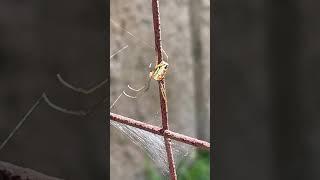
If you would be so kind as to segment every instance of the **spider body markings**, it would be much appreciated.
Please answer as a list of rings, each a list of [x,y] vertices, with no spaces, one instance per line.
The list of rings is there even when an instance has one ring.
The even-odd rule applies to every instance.
[[[165,77],[165,76],[167,72],[169,65],[167,62],[162,60],[159,64],[155,66],[154,70],[151,73],[150,71],[149,77],[152,78],[157,81],[161,81],[166,78]],[[162,83],[160,87],[161,91],[161,92],[165,100],[166,102],[167,100],[167,99],[164,86]]]
[[[149,77],[155,79],[153,80],[159,81],[164,79],[168,69],[169,64],[167,62],[163,61],[162,61],[157,65],[156,65],[154,69],[149,73]]]

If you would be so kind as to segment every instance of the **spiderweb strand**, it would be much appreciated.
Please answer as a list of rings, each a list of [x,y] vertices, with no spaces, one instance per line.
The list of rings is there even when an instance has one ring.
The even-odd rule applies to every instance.
[[[130,32],[125,29],[120,25],[114,21],[114,20],[110,18],[110,22],[115,25],[115,26],[119,28],[125,32],[133,38],[140,42],[146,46],[154,50],[155,50],[155,47],[151,45],[145,41],[137,37]],[[166,58],[167,63],[168,61],[168,56],[164,50],[162,48],[161,51],[165,54]]]
[[[150,48],[154,49],[154,47],[148,43],[144,41],[139,38],[138,38],[134,35],[125,29],[120,25],[110,18],[110,22],[125,32],[135,39],[139,41]]]
[[[168,177],[169,173],[169,169],[167,157],[165,147],[164,141],[162,136],[137,128],[120,123],[111,120],[110,123],[113,127],[117,129],[122,133],[128,137],[133,143],[146,152],[146,153],[154,163],[155,165],[160,171],[163,174],[164,178]],[[173,152],[178,161],[185,158],[188,154],[188,149],[189,147],[183,144],[177,144],[173,142],[172,141],[173,147]]]
[[[111,110],[115,105],[118,100],[119,100],[123,93],[121,93],[113,103],[110,107]]]
[[[125,46],[110,56],[110,60],[111,59],[119,53],[123,51],[124,49],[128,48],[128,45]]]
[[[8,137],[4,140],[0,146],[0,152],[3,149],[8,142],[18,130],[23,124],[31,114],[34,110],[40,103],[43,98],[43,96],[41,96],[32,106],[24,116],[22,119],[10,133]]]
[[[42,101],[42,100],[50,107],[60,112],[67,114],[79,116],[87,116],[94,112],[98,106],[104,103],[108,100],[108,97],[103,98],[103,99],[94,105],[90,108],[86,110],[72,110],[64,108],[52,102],[44,92],[42,95],[36,102],[29,110],[26,114],[22,119],[10,133],[8,137],[4,140],[0,146],[0,151],[4,148],[7,143],[13,136],[17,131],[23,124],[35,109]]]
[[[142,149],[146,151],[148,156],[155,162],[155,164],[164,175],[168,173],[166,169],[168,169],[167,160],[165,156],[165,148],[163,138],[160,136],[143,130],[113,121],[110,121],[110,124],[121,132],[125,135],[135,144]]]
[[[108,97],[106,97],[87,110],[72,110],[64,108],[55,104],[52,101],[51,102],[46,94],[47,93],[43,93],[41,97],[37,100],[20,121],[16,126],[10,133],[8,137],[1,143],[0,147],[0,151],[5,147],[8,142],[16,133],[28,118],[32,113],[39,105],[42,101],[46,102],[47,105],[52,108],[60,112],[67,114],[79,116],[87,116],[91,114],[100,104],[105,103],[108,99]]]
[[[0,151],[5,147],[8,142],[20,128],[32,113],[35,109],[35,108],[39,106],[39,105],[42,101],[43,100],[52,108],[57,110],[68,114],[79,115],[86,115],[87,113],[83,111],[78,111],[68,110],[58,106],[54,104],[50,101],[45,93],[42,94],[42,95],[33,105],[24,116],[20,121],[10,133],[8,137],[1,143],[0,147]]]

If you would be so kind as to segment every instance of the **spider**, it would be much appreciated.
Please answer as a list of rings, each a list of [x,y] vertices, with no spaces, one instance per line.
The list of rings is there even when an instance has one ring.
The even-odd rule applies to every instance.
[[[164,50],[162,49],[161,48],[161,52],[163,52],[166,58],[166,61],[163,60],[152,69],[151,66],[152,66],[152,62],[149,66],[150,71],[149,73],[149,77],[147,83],[142,87],[138,89],[136,89],[132,88],[129,84],[128,87],[129,89],[136,92],[136,95],[130,95],[124,91],[123,91],[117,99],[123,94],[131,98],[137,98],[139,94],[140,95],[141,95],[145,92],[148,91],[150,84],[151,79],[153,79],[157,81],[161,81],[164,79],[168,69],[169,64],[168,63],[168,56]],[[137,40],[148,47],[152,49],[154,49],[155,48],[146,42],[138,38],[134,35],[125,29],[120,25],[110,18],[110,23],[111,23],[117,27],[122,30],[126,33],[133,38]],[[162,94],[166,101],[166,95],[163,84],[162,83],[160,88]],[[117,101],[116,99],[115,103]],[[113,106],[114,105],[110,106],[113,107]]]
[[[150,85],[151,79],[153,79],[157,81],[161,81],[165,79],[165,76],[167,72],[169,66],[168,61],[168,57],[165,51],[163,49],[162,51],[166,57],[166,61],[163,60],[152,69],[152,67],[151,69],[152,63],[150,63],[149,68],[150,69],[149,76],[147,83],[142,87],[138,89],[135,89],[128,85],[128,88],[133,91],[137,92],[135,96],[130,95],[123,91],[123,94],[131,98],[137,98],[139,94],[146,92],[149,89]],[[161,88],[161,92],[166,101],[167,101],[166,94],[163,85],[161,85],[160,90]]]

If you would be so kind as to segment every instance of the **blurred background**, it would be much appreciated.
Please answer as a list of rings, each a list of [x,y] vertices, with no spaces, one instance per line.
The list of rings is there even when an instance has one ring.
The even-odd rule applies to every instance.
[[[93,94],[86,96],[72,91],[60,84],[55,75],[59,72],[65,80],[78,87],[89,88],[99,83],[105,79],[108,72],[105,53],[106,39],[105,27],[106,23],[105,14],[106,2],[102,1],[82,0],[78,1],[58,1],[46,0],[21,1],[1,0],[0,5],[0,143],[4,140],[25,114],[41,95],[45,91],[51,100],[57,104],[70,109],[88,108],[108,94],[108,87],[103,87]],[[67,115],[56,111],[48,107],[45,103],[41,103],[20,129],[0,153],[0,160],[35,170],[48,175],[65,179],[103,179],[107,176],[108,164],[107,137],[106,105],[102,107],[94,114],[86,118]]]
[[[319,25],[319,1],[300,1],[254,0],[239,1],[234,0],[216,1],[214,24],[214,94],[214,135],[213,148],[215,146],[213,172],[215,179],[224,180],[306,180],[313,180],[320,179],[320,140],[320,120],[320,101],[319,40],[320,36]]]
[[[210,99],[210,0],[204,0],[160,0],[160,7],[162,46],[169,57],[169,68],[166,79],[169,115],[170,130],[207,141],[210,140],[209,115]],[[135,95],[128,89],[127,84],[134,88],[140,88],[147,82],[149,71],[149,64],[155,65],[154,34],[152,20],[151,0],[136,0],[132,1],[122,0],[110,0],[110,19],[110,55],[127,45],[128,47],[110,59],[110,91],[111,95],[110,104],[113,104],[124,89],[128,94]],[[136,145],[116,128],[111,127],[110,142],[110,164],[111,180],[126,179],[165,179],[162,175],[157,172],[157,167],[140,147]],[[158,85],[155,81],[151,81],[149,90],[137,99],[132,99],[122,95],[110,111],[122,115],[155,125],[161,126],[161,120]],[[181,153],[177,154],[178,179],[209,179],[209,155],[207,151],[194,157],[195,149],[188,146],[181,148],[188,153],[186,157],[181,158]],[[130,36],[126,31],[131,32],[135,37]],[[178,163],[180,159],[184,163]],[[184,146],[179,143],[179,147]]]

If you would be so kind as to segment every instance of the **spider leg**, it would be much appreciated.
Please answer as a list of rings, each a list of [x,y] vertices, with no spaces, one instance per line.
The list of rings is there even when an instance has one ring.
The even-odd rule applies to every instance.
[[[60,106],[52,102],[44,92],[42,96],[44,100],[51,108],[52,108],[63,113],[72,115],[81,116],[87,116],[93,113],[101,104],[106,103],[107,99],[108,101],[108,96],[105,97],[89,108],[88,109],[74,110],[67,109]]]
[[[166,58],[166,62],[168,62],[168,56],[166,52],[164,51],[166,50],[161,49],[164,54]]]
[[[126,96],[130,98],[135,99],[138,97],[136,96],[132,96],[128,94],[124,91],[122,93]]]
[[[87,112],[82,110],[70,110],[62,107],[58,105],[57,105],[51,101],[45,93],[43,93],[42,96],[44,100],[47,104],[48,105],[52,108],[56,110],[64,113],[67,114],[75,115],[80,116],[86,116],[87,114]]]
[[[70,89],[76,92],[84,94],[90,94],[94,92],[98,89],[100,88],[108,82],[108,79],[105,79],[105,80],[101,82],[97,85],[89,89],[85,89],[77,87],[74,86],[67,82],[62,78],[60,74],[57,74],[57,77],[61,84]]]
[[[146,87],[144,91],[145,92],[149,90],[150,86],[151,78],[149,78],[148,83],[147,81]]]
[[[136,89],[132,88],[128,83],[128,87],[130,90],[138,92],[144,89],[146,86],[144,86],[138,89]]]
[[[123,91],[123,94],[128,97],[134,99],[138,98],[138,94],[139,95],[149,90],[150,86],[150,84],[152,77],[153,70],[152,65],[152,63],[150,63],[149,66],[149,77],[147,83],[145,85],[138,89],[132,88],[129,84],[127,85],[129,89],[137,93],[136,94],[135,96],[131,95],[130,96],[127,92],[126,94],[126,91]]]
[[[129,89],[136,92],[136,95],[135,96],[131,95],[130,95],[124,91],[123,92],[124,95],[130,98],[135,99],[139,97],[139,95],[142,95],[142,93],[147,92],[150,87],[151,78],[149,78],[147,83],[142,87],[138,89],[136,89],[132,88],[129,84],[128,87]]]
[[[136,93],[136,95],[132,96],[134,95],[130,95],[127,93],[126,92],[124,89],[123,93],[124,95],[130,98],[134,99],[138,98],[138,95],[142,93],[141,92],[145,92],[145,90],[143,91],[143,88],[144,90],[146,86],[140,87],[142,88],[136,89],[132,88],[129,84],[128,87],[130,90],[137,92]]]
[[[165,101],[167,102],[167,98],[164,85],[162,83],[160,89]]]
[[[136,89],[132,88],[129,84],[128,87],[128,88],[133,91],[137,92],[135,96],[130,95],[124,91],[123,92],[124,95],[130,98],[135,99],[138,97],[139,92],[140,92],[147,86],[140,87],[142,88]]]

